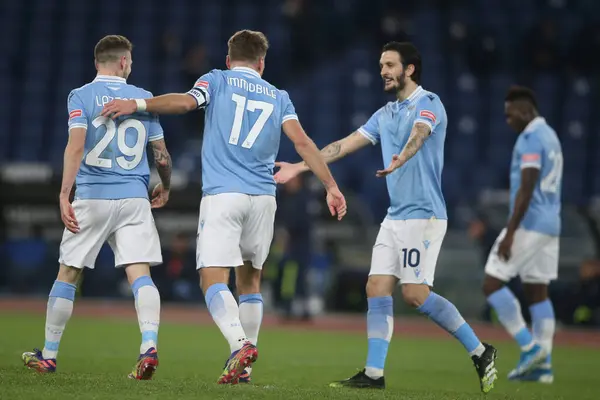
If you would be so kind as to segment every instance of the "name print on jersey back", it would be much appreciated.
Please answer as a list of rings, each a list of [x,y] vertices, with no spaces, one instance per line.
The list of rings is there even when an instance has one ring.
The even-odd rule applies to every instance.
[[[125,79],[112,76],[99,76],[92,82],[72,91],[68,96],[69,129],[81,127],[87,129],[83,159],[76,180],[76,199],[104,199],[147,198],[150,173],[147,159],[146,148],[149,141],[163,139],[163,131],[157,117],[148,113],[137,113],[131,116],[119,118],[115,120],[100,116],[103,105],[117,98],[125,99],[142,97],[147,98],[152,97],[151,93],[132,85],[127,84]]]
[[[203,164],[203,193],[212,195],[223,193],[241,193],[251,195],[275,195],[275,182],[273,178],[274,164],[279,148],[283,122],[298,118],[287,93],[276,88],[261,78],[257,72],[249,68],[237,67],[227,71],[214,70],[200,78],[188,93],[196,99],[199,107],[206,107],[206,119],[202,150]]]

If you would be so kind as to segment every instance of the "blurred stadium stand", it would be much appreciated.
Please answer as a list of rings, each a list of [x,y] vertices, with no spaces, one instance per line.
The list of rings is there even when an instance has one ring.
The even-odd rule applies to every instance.
[[[288,91],[306,130],[320,147],[353,131],[389,99],[383,92],[378,69],[379,48],[387,40],[412,40],[419,48],[424,59],[423,87],[439,94],[447,109],[449,121],[443,187],[449,210],[451,227],[442,256],[438,281],[460,296],[467,275],[480,280],[482,268],[478,245],[466,234],[466,227],[482,207],[498,229],[506,219],[506,206],[490,207],[484,200],[507,188],[509,163],[516,135],[508,129],[503,117],[503,97],[511,83],[530,85],[537,91],[541,112],[558,132],[564,147],[565,238],[562,243],[561,262],[573,272],[565,274],[576,280],[576,269],[583,259],[596,256],[596,243],[586,220],[579,211],[600,195],[600,125],[596,117],[600,106],[600,2],[593,0],[449,0],[445,1],[279,0],[162,0],[128,1],[31,0],[3,2],[0,17],[1,51],[0,86],[3,102],[0,112],[0,163],[48,163],[59,177],[66,138],[66,98],[70,90],[94,79],[93,46],[103,35],[117,33],[127,36],[134,44],[132,82],[157,94],[186,91],[198,76],[213,68],[224,68],[227,38],[239,28],[263,30],[271,41],[264,78]],[[316,240],[326,236],[339,239],[345,266],[367,267],[374,229],[389,205],[384,183],[373,176],[381,164],[380,148],[374,146],[331,166],[337,179],[346,190],[353,193],[356,212],[340,230],[325,224]],[[162,117],[168,145],[184,182],[200,183],[201,114],[195,113],[187,117]],[[279,160],[297,160],[290,142],[283,139]],[[344,239],[344,230],[356,232]],[[15,220],[5,216],[9,225]]]

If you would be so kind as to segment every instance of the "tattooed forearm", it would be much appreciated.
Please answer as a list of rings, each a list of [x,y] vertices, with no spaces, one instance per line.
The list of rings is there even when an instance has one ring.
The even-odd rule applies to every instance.
[[[171,157],[166,147],[164,140],[159,140],[151,142],[153,151],[155,165],[163,186],[166,190],[170,189],[172,166],[172,162]]]
[[[364,146],[371,142],[358,132],[353,132],[353,133],[342,139],[325,146],[320,153],[327,164],[334,162],[342,158]],[[303,167],[306,167],[305,162]]]
[[[431,132],[430,128],[426,125],[421,123],[416,123],[407,142],[400,155],[400,159],[401,159],[405,162],[412,158],[422,146],[425,141]]]

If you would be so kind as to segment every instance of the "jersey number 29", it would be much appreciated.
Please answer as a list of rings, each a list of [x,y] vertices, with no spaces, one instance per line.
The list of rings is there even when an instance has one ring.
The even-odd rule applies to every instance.
[[[542,191],[550,193],[556,193],[562,180],[563,168],[563,157],[561,152],[552,151],[547,155],[552,164],[552,168],[546,177],[542,179],[540,186]]]
[[[244,113],[246,109],[251,112],[258,110],[262,110],[255,123],[251,128],[245,140],[241,146],[248,149],[252,148],[252,147],[274,109],[274,105],[266,102],[253,100],[247,100],[247,98],[238,94],[232,94],[232,99],[236,104],[234,119],[229,140],[229,144],[234,145],[238,145],[241,132]]]
[[[93,127],[98,128],[105,125],[107,131],[104,135],[85,157],[85,163],[90,166],[104,168],[112,168],[114,161],[110,158],[104,158],[100,157],[116,136],[118,150],[123,154],[114,158],[118,165],[125,170],[131,170],[138,166],[141,162],[146,142],[147,131],[143,123],[136,119],[127,119],[123,121],[117,126],[115,122],[111,119],[106,117],[97,117],[92,121]],[[130,128],[136,131],[135,135],[136,139],[135,143],[131,148],[126,142],[126,130]]]

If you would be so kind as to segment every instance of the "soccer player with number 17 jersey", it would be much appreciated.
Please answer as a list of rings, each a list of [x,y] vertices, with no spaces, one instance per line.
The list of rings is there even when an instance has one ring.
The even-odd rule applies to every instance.
[[[272,239],[276,205],[275,198],[276,186],[273,176],[274,163],[278,150],[282,130],[293,141],[298,152],[327,188],[327,202],[331,213],[341,219],[346,212],[345,200],[315,145],[302,128],[288,94],[262,79],[268,43],[263,33],[245,30],[234,34],[228,42],[227,71],[214,70],[201,77],[190,91],[184,94],[169,94],[146,100],[114,101],[105,106],[103,114],[115,117],[144,110],[161,114],[178,114],[206,107],[206,119],[202,152],[203,196],[200,207],[197,248],[197,265],[208,310],[228,342],[231,353],[218,380],[220,384],[249,382],[252,364],[258,356],[256,345],[262,317],[262,298],[260,292],[261,269],[267,257]],[[239,307],[227,285],[231,266],[236,268],[236,284],[239,296]]]
[[[138,362],[129,377],[136,379],[150,379],[158,366],[157,339],[160,316],[160,295],[150,276],[150,266],[162,263],[161,248],[151,209],[162,206],[168,201],[171,173],[171,160],[163,138],[163,131],[156,117],[144,111],[114,120],[100,115],[103,104],[115,98],[153,97],[151,93],[125,82],[131,71],[131,43],[124,36],[110,35],[99,41],[95,48],[95,58],[98,74],[92,82],[72,91],[68,97],[69,125],[69,137],[64,156],[63,178],[60,196],[61,217],[66,227],[60,247],[58,276],[50,292],[47,308],[44,349],[22,354],[25,365],[40,372],[55,372],[59,345],[63,332],[72,313],[77,283],[84,267],[93,268],[99,252],[104,243],[108,242],[115,254],[115,266],[124,268],[133,292],[142,340]],[[146,152],[148,142],[152,147],[156,166],[162,182],[155,187],[151,204],[148,198],[149,170]],[[68,200],[75,180],[76,190],[73,203]]]
[[[368,303],[367,323],[368,351],[365,368],[351,378],[330,384],[335,387],[368,388],[385,388],[384,367],[393,330],[393,293],[399,281],[402,286],[402,294],[406,303],[428,317],[459,340],[471,356],[480,380],[481,391],[488,393],[492,388],[497,375],[495,366],[496,350],[491,346],[481,342],[453,304],[443,297],[432,291],[437,260],[446,231],[447,220],[446,209],[441,189],[441,179],[447,120],[443,104],[437,95],[424,89],[419,85],[421,76],[421,57],[413,44],[392,42],[384,46],[380,60],[381,76],[384,82],[384,91],[396,94],[397,101],[389,103],[375,112],[365,125],[349,136],[325,147],[321,152],[328,162],[332,162],[367,145],[381,143],[384,164],[389,166],[377,172],[377,176],[385,177],[390,198],[390,205],[373,248],[371,267],[366,288]],[[284,182],[306,169],[302,164],[277,163],[281,168],[276,177],[277,182]]]
[[[561,227],[561,196],[563,165],[561,145],[556,133],[539,114],[534,93],[528,88],[517,86],[510,88],[505,100],[505,112],[508,125],[519,134],[513,152],[510,174],[510,216],[507,226],[501,233],[491,251],[485,269],[486,275],[483,288],[489,304],[495,309],[499,320],[521,347],[521,356],[517,367],[508,374],[509,380],[552,383],[554,379],[551,363],[551,354],[555,325],[554,309],[548,295],[548,284],[558,276],[559,239]],[[532,333],[528,330],[521,312],[520,302],[505,284],[516,276],[520,276],[532,321]]]

